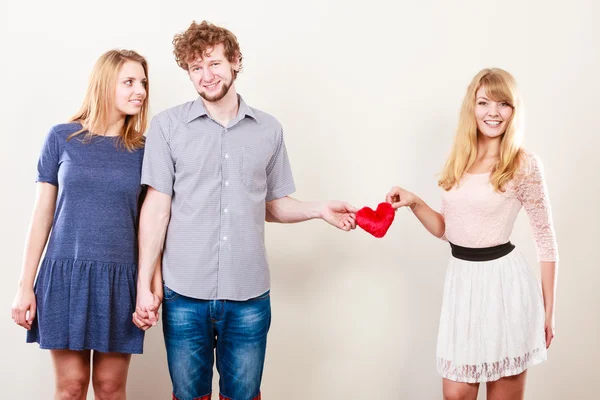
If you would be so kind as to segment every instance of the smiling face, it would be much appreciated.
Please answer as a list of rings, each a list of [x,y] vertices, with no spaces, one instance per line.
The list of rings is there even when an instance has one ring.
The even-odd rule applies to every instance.
[[[146,86],[147,78],[145,74],[143,66],[139,63],[134,61],[127,61],[122,66],[119,71],[116,83],[114,102],[117,113],[124,116],[129,115],[135,115],[140,112],[146,99]]]
[[[224,48],[223,44],[219,44],[207,50],[203,57],[199,57],[190,63],[188,67],[188,74],[198,93],[203,99],[209,102],[216,102],[225,97],[233,85],[235,78],[235,73],[239,68],[239,62],[234,64],[228,61],[224,53]]]
[[[479,133],[487,137],[492,138],[498,137],[504,133],[513,113],[513,107],[505,100],[501,100],[497,101],[490,99],[484,86],[481,86],[476,93],[475,106],[475,116]]]

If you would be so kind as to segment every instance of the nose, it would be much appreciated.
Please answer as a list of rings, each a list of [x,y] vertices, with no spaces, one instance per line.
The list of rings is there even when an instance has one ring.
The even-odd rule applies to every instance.
[[[210,82],[214,77],[214,75],[210,70],[210,68],[206,68],[204,72],[203,80],[206,81]]]
[[[491,117],[497,117],[500,115],[498,107],[496,104],[492,104],[489,109],[488,114]]]
[[[146,94],[146,88],[144,84],[140,83],[139,82],[136,86],[135,84],[135,94],[137,95],[141,95],[145,96]]]

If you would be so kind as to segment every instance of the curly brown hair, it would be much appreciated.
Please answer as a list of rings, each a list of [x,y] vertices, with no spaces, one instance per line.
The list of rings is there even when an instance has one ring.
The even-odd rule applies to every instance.
[[[173,41],[175,58],[178,65],[183,69],[188,71],[189,65],[193,60],[206,54],[207,49],[210,49],[219,44],[223,44],[225,56],[230,63],[234,63],[239,61],[239,71],[242,67],[242,54],[236,36],[230,31],[224,28],[214,25],[207,21],[202,21],[199,25],[194,21],[185,32],[175,35]],[[236,77],[238,71],[234,71],[234,77]]]

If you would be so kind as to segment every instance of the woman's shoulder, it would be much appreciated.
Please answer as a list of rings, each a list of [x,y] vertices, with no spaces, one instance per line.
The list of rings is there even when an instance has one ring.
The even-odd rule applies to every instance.
[[[525,149],[521,149],[519,156],[520,157],[519,162],[518,175],[524,176],[528,176],[532,174],[537,173],[542,167],[541,161],[537,154]]]
[[[50,135],[54,135],[57,138],[64,139],[66,140],[69,136],[78,131],[82,129],[82,124],[75,122],[70,122],[68,123],[64,123],[58,124],[53,126],[50,131]]]

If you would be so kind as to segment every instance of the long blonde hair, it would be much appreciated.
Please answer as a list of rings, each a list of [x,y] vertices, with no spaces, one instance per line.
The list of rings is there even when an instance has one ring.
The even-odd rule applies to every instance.
[[[133,50],[115,50],[106,51],[97,61],[90,76],[87,90],[81,109],[68,121],[82,124],[82,129],[70,135],[68,139],[86,132],[85,140],[91,139],[95,132],[103,132],[107,129],[108,119],[113,111],[115,100],[115,87],[120,68],[128,61],[138,62],[142,65],[146,78],[146,97],[138,114],[125,116],[125,121],[119,136],[120,143],[129,151],[142,147],[144,142],[144,133],[146,129],[149,99],[148,65],[146,59]]]
[[[476,93],[481,87],[485,87],[487,97],[494,101],[503,101],[507,103],[513,108],[513,112],[507,124],[506,129],[501,138],[499,159],[490,176],[490,181],[496,191],[504,191],[504,185],[512,179],[519,168],[522,151],[521,144],[523,124],[522,117],[523,112],[520,96],[517,89],[515,80],[511,74],[499,68],[488,68],[480,71],[473,79],[468,88],[462,104],[458,126],[453,146],[438,181],[439,185],[447,191],[459,183],[465,172],[473,165],[477,155],[477,137],[478,133],[475,112]]]

